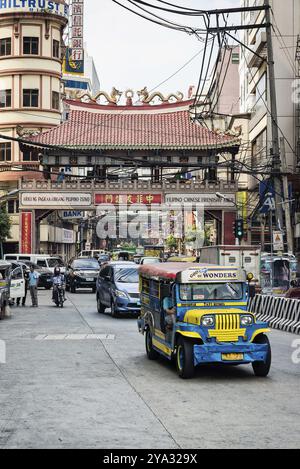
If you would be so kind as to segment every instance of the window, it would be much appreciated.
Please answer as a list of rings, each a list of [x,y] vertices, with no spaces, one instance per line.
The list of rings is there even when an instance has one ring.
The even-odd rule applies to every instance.
[[[255,168],[258,164],[262,164],[267,161],[266,160],[267,150],[267,132],[265,129],[261,134],[260,133],[252,143],[252,164]]]
[[[60,58],[60,42],[56,40],[53,40],[53,57],[56,58]]]
[[[12,107],[11,106],[11,90],[0,90],[0,108]]]
[[[23,279],[23,271],[21,267],[19,267],[14,270],[13,269],[12,276],[12,280],[19,280]]]
[[[54,91],[52,93],[52,108],[56,110],[59,110],[60,106],[60,96],[58,92]]]
[[[256,86],[255,93],[255,103],[254,110],[256,113],[262,110],[266,111],[267,91],[267,77],[266,73],[262,75]]]
[[[239,64],[240,62],[240,58],[239,53],[234,53],[236,52],[232,53],[232,64]]]
[[[34,152],[27,150],[23,152],[23,161],[29,162],[32,161],[37,161],[39,160],[37,152]]]
[[[0,162],[9,161],[11,161],[11,143],[0,143]]]
[[[188,284],[180,285],[180,298],[184,301],[198,301],[202,300],[206,301],[213,300],[237,300],[242,299],[243,295],[243,285],[240,283],[233,283],[215,284],[212,283],[208,284]]]
[[[10,214],[14,214],[15,212],[15,201],[13,200],[9,200],[7,203],[7,213]]]
[[[39,38],[35,37],[24,37],[23,40],[23,54],[30,55],[38,55],[39,53]]]
[[[7,56],[11,55],[11,38],[3,38],[5,39],[0,39],[0,56]]]
[[[23,92],[23,107],[38,107],[39,103],[39,90],[37,89],[24,89]]]

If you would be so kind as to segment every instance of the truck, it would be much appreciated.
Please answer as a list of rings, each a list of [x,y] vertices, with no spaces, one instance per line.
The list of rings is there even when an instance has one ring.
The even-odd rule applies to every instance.
[[[164,246],[156,245],[145,245],[144,248],[144,257],[151,257],[155,258],[156,257],[162,259],[163,259],[164,254],[164,250],[165,250]]]
[[[244,269],[247,274],[252,273],[254,277],[253,282],[257,287],[260,283],[261,271],[261,248],[258,246],[239,246],[219,245],[215,246],[203,247],[200,251],[199,262],[206,264],[215,264],[226,267],[235,267]]]
[[[240,267],[245,270],[247,274],[252,273],[254,277],[252,283],[255,287],[256,291],[265,295],[284,296],[290,287],[292,281],[295,281],[297,277],[297,261],[294,255],[288,254],[264,253],[259,246],[232,246],[221,245],[217,246],[204,247],[200,250],[199,263],[217,264],[226,267]]]

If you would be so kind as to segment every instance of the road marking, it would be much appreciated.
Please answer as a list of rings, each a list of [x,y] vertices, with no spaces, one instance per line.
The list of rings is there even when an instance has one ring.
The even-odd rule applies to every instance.
[[[108,334],[65,334],[47,335],[43,334],[45,335],[39,335],[34,339],[37,341],[63,341],[61,340],[70,341],[82,341],[87,340],[114,341],[116,337],[114,336],[116,335]]]

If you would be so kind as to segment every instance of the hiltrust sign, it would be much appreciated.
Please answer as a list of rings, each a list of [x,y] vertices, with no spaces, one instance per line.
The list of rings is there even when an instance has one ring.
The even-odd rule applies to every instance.
[[[0,13],[21,12],[44,12],[53,13],[68,18],[69,14],[69,6],[63,3],[58,2],[49,0],[0,0]]]

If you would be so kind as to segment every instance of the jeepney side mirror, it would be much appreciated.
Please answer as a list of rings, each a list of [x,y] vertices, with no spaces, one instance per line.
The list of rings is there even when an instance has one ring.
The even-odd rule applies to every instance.
[[[248,273],[247,276],[247,280],[249,283],[254,279],[254,275],[252,273]]]

